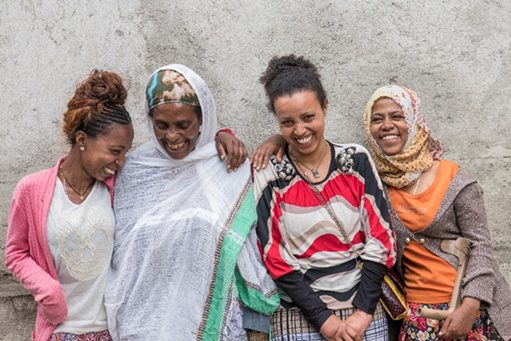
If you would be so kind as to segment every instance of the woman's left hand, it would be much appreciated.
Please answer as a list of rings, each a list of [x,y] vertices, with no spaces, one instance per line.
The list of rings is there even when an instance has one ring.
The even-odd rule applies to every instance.
[[[230,172],[235,170],[244,163],[247,157],[247,150],[243,142],[235,137],[229,133],[221,130],[217,133],[215,138],[216,146],[219,156],[222,160],[226,160],[227,166],[227,171]]]
[[[369,326],[372,320],[372,315],[369,314],[361,310],[357,309],[346,321],[346,330],[349,335],[355,340],[362,340],[366,330]]]
[[[463,300],[461,305],[456,309],[446,318],[438,335],[445,339],[465,339],[472,327],[475,319],[476,319],[480,308],[480,301],[474,298],[466,297]]]
[[[260,145],[256,149],[253,154],[251,158],[251,162],[253,167],[258,171],[266,167],[270,159],[271,155],[275,155],[277,162],[282,162],[283,157],[285,152],[286,142],[280,134],[276,134],[271,136],[267,139]]]

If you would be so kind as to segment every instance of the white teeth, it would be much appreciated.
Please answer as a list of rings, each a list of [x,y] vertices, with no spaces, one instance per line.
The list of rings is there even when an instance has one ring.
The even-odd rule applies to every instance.
[[[105,172],[110,175],[114,175],[115,173],[115,171],[107,167],[105,167]]]
[[[382,136],[382,140],[385,140],[398,138],[400,137],[397,135],[387,135],[383,137]]]
[[[312,137],[310,134],[309,136],[302,138],[298,138],[296,139],[298,143],[303,144],[305,144],[309,142],[312,138]]]
[[[184,143],[181,143],[177,144],[168,144],[168,147],[172,150],[176,150],[180,148],[184,145]]]

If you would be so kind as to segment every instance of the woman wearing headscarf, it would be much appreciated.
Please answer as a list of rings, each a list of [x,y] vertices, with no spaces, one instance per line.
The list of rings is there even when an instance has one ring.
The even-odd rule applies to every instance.
[[[493,253],[481,188],[473,177],[456,163],[442,158],[444,147],[441,142],[433,137],[420,108],[420,100],[413,90],[395,85],[390,85],[376,89],[367,104],[364,116],[364,124],[368,147],[387,192],[390,201],[392,224],[397,234],[397,269],[403,277],[409,311],[403,322],[398,340],[444,340],[455,339],[478,340],[511,340],[511,289],[501,273]],[[418,308],[447,310],[451,298],[459,264],[456,257],[441,250],[440,245],[443,239],[453,240],[463,236],[472,242],[466,272],[462,280],[462,304],[442,321],[418,316]],[[269,156],[278,150],[277,157],[281,157],[283,140],[274,135],[258,148],[252,159],[256,167],[264,168]]]
[[[146,89],[147,111],[151,140],[127,157],[125,170],[117,178],[115,202],[116,224],[114,250],[106,299],[110,331],[114,340],[244,340],[246,336],[242,310],[248,309],[269,316],[277,306],[278,298],[274,285],[260,261],[253,229],[256,219],[249,166],[246,162],[236,172],[228,173],[223,163],[218,159],[214,141],[217,124],[213,97],[203,79],[184,65],[172,64],[158,69],[152,74]]]
[[[403,322],[399,339],[404,340],[428,339],[507,340],[511,339],[511,290],[501,273],[492,252],[491,238],[486,219],[482,191],[475,179],[455,162],[443,159],[443,144],[432,136],[420,107],[419,99],[413,90],[395,85],[390,85],[376,89],[365,108],[364,123],[368,146],[382,180],[387,186],[393,224],[397,234],[397,269],[403,275],[409,312]],[[452,295],[458,263],[455,257],[440,249],[442,239],[456,239],[464,236],[472,242],[466,271],[462,281],[462,303],[443,321],[417,316],[418,307],[446,310]]]

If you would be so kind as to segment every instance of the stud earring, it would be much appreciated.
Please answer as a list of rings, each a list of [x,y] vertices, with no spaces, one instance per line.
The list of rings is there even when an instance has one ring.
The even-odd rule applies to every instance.
[[[81,152],[82,150],[82,153],[85,149],[84,145],[82,143],[79,148]]]
[[[199,126],[199,135],[202,131],[202,126],[203,125]]]

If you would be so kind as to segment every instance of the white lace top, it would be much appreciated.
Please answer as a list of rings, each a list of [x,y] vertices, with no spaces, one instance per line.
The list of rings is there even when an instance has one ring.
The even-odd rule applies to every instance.
[[[55,265],[59,281],[65,291],[68,307],[68,319],[58,326],[54,333],[63,332],[78,334],[107,330],[107,321],[104,303],[104,293],[107,273],[112,254],[113,244],[114,215],[111,206],[110,194],[106,185],[97,181],[91,192],[84,202],[78,205],[71,202],[65,193],[61,182],[57,180],[55,191],[49,212],[47,224],[48,241]]]

